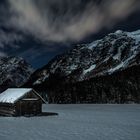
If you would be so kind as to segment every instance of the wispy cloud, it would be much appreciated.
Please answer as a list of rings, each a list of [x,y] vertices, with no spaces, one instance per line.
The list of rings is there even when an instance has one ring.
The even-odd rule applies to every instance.
[[[17,49],[21,47],[16,44],[18,42],[24,41],[24,39],[22,35],[14,32],[8,32],[1,30],[0,31],[0,57],[3,57],[8,55],[9,50],[13,49]]]
[[[8,0],[10,5],[10,10],[11,16],[8,23],[8,26],[11,26],[23,32],[32,34],[34,36],[38,39],[42,41],[67,42],[65,41],[79,41],[88,35],[92,33],[96,33],[104,28],[110,28],[118,22],[124,19],[132,13],[140,8],[140,1],[136,0],[102,0],[99,5],[94,2],[96,1],[89,0],[89,2],[84,2],[84,0],[76,0],[71,2],[71,0]],[[80,7],[82,3],[86,3],[84,7]]]
[[[14,45],[14,47],[19,47],[13,44],[16,42],[23,41],[24,39],[22,35],[12,32],[6,32],[2,30],[0,30],[0,48],[4,48],[6,45],[10,45],[10,46]]]

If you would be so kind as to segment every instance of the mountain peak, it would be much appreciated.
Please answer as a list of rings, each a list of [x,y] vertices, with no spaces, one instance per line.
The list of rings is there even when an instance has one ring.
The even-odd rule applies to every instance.
[[[122,30],[118,30],[114,33],[117,34],[122,34],[124,32]]]
[[[20,57],[9,56],[5,57],[1,57],[0,60],[0,78],[1,76],[0,81],[0,90],[6,89],[8,87],[16,87],[20,86],[25,83],[33,72],[33,68],[22,58]]]

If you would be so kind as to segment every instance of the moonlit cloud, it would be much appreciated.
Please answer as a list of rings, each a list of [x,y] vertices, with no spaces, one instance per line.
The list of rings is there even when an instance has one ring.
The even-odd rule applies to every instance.
[[[31,34],[37,39],[41,41],[65,42],[70,41],[79,41],[88,35],[99,32],[102,28],[110,28],[114,25],[120,21],[125,19],[127,17],[132,13],[140,8],[140,2],[137,0],[101,0],[100,4],[96,4],[95,0],[90,0],[88,2],[83,0],[73,0],[75,1],[67,0],[8,0],[10,9],[10,15],[9,20],[6,24],[11,27],[22,32]],[[83,4],[85,6],[80,6]]]
[[[19,47],[13,44],[16,42],[23,41],[24,40],[22,36],[22,35],[16,33],[8,32],[10,33],[6,32],[2,31],[4,30],[0,30],[0,48],[3,48],[7,45],[12,45],[10,46],[14,45],[14,49],[15,47]]]
[[[5,48],[9,46],[11,47],[8,49],[15,48],[13,49],[17,49],[21,46],[16,45],[16,42],[23,41],[24,41],[24,39],[22,35],[12,32],[6,32],[2,30],[0,30],[0,57],[4,57],[8,55],[7,53],[9,52],[5,52]]]

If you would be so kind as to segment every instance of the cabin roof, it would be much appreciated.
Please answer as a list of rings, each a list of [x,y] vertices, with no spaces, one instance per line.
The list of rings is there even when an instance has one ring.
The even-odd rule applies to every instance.
[[[42,97],[31,88],[10,88],[8,89],[2,93],[0,95],[0,103],[12,103],[12,104],[19,100],[20,99],[28,93],[33,90],[35,93],[36,94],[44,101]]]
[[[31,88],[10,88],[8,89],[2,93],[0,95],[0,103],[14,103],[26,94],[32,90]]]

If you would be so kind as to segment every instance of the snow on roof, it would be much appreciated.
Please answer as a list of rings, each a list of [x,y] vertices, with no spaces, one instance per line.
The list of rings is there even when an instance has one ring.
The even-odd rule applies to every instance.
[[[24,96],[24,95],[32,90],[31,88],[10,88],[8,89],[2,93],[0,95],[0,103],[14,103],[19,99]]]

